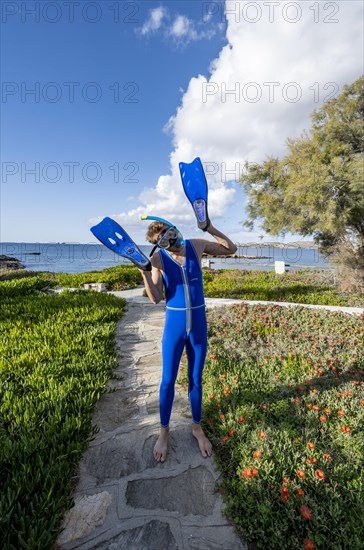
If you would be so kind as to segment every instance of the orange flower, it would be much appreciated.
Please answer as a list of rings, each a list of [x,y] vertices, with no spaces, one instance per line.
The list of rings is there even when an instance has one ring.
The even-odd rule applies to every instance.
[[[302,488],[298,488],[297,491],[297,496],[301,498],[302,497],[304,496],[304,490]]]
[[[312,409],[312,404],[311,403],[307,403],[306,406],[306,408]]]
[[[327,417],[324,415],[320,415],[320,421],[324,423],[327,421]]]
[[[261,452],[259,450],[255,450],[253,454],[254,458],[260,459],[261,457]]]
[[[243,423],[245,419],[245,417],[241,416],[238,418],[238,422],[241,423]]]
[[[343,417],[345,414],[343,410],[340,410],[337,412],[338,416]]]
[[[283,483],[286,484],[289,482],[289,478],[288,477],[284,477],[283,479]]]
[[[227,443],[229,439],[229,438],[230,437],[226,436],[222,438],[222,442],[225,443]]]
[[[360,399],[360,404],[363,405],[364,405],[364,399],[362,399],[361,401]]]
[[[321,470],[317,469],[315,472],[316,477],[319,479],[325,479],[325,473]]]
[[[235,432],[234,429],[232,429],[229,431],[229,435],[232,436],[233,436]]]
[[[261,439],[265,439],[266,437],[266,433],[262,431],[260,431],[258,435]]]
[[[245,478],[251,478],[253,474],[251,469],[249,468],[245,468],[241,473],[241,475]]]
[[[323,454],[324,461],[325,460],[331,460],[331,455],[327,453]]]
[[[328,408],[325,408],[324,411],[326,414],[330,414],[331,412],[332,411]]]
[[[294,403],[298,404],[299,402],[300,404],[300,399],[301,398],[298,397],[294,398]]]
[[[289,500],[290,496],[288,492],[284,492],[284,493],[282,492],[281,494],[281,498],[282,502],[285,502]]]
[[[284,486],[282,486],[281,489],[281,493],[288,494],[289,492],[289,491],[288,487]]]
[[[212,419],[210,417],[207,421],[208,424],[211,424],[212,423]]]
[[[301,515],[304,519],[309,520],[312,518],[312,513],[310,509],[305,505],[302,505],[300,508],[300,513]]]
[[[309,464],[316,464],[317,462],[317,458],[313,458],[315,457],[311,458],[310,458],[305,461]]]
[[[313,450],[315,446],[313,442],[308,442],[307,447],[312,450],[312,448]]]
[[[305,538],[303,542],[305,550],[314,550],[315,546],[312,540],[307,538]]]
[[[298,386],[299,391],[305,391],[305,387],[303,386]]]
[[[225,415],[223,414],[221,414],[220,417],[221,420],[224,420],[225,419]]]
[[[341,430],[346,433],[350,433],[351,431],[351,429],[347,426],[343,426],[342,425]]]
[[[313,405],[312,408],[312,410],[317,411],[319,411],[319,407],[317,405]]]
[[[300,469],[296,472],[298,477],[302,479],[306,478],[305,477],[305,474],[303,470],[301,469]]]
[[[251,472],[253,476],[258,476],[258,469],[256,467],[252,467],[254,468],[251,468]]]
[[[226,374],[221,374],[220,377],[222,379],[224,379],[226,376]]]

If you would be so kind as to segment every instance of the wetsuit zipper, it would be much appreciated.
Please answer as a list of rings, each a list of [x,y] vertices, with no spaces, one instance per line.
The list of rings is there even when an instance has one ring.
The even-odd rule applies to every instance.
[[[188,336],[191,330],[191,317],[192,313],[191,308],[191,300],[188,281],[186,270],[185,266],[181,266],[183,279],[184,281],[184,290],[186,305],[186,330],[187,336]]]

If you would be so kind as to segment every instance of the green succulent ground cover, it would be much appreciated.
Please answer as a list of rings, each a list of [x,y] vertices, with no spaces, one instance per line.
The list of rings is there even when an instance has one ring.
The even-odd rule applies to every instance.
[[[0,326],[0,539],[0,548],[8,550],[21,548],[45,550],[52,547],[57,534],[60,520],[65,510],[71,506],[72,480],[82,453],[95,432],[90,415],[92,408],[102,393],[116,366],[115,332],[117,320],[121,317],[124,302],[112,296],[93,292],[66,292],[60,295],[45,294],[44,290],[56,284],[48,274],[0,282],[1,321]]]
[[[339,313],[305,308],[243,304],[211,311],[208,315],[209,347],[204,373],[204,425],[214,445],[222,478],[222,489],[228,512],[243,538],[266,550],[303,549],[358,550],[363,548],[364,530],[364,314],[359,317]]]
[[[140,273],[133,265],[122,265],[100,270],[96,270],[88,272],[71,274],[65,273],[41,272],[36,272],[24,270],[17,270],[12,272],[0,270],[0,281],[5,280],[13,280],[21,278],[37,277],[48,281],[51,287],[56,286],[76,288],[81,288],[84,283],[105,282],[110,290],[123,290],[129,288],[133,288],[141,284],[142,280]]]
[[[205,295],[210,297],[230,298],[252,300],[283,301],[310,304],[364,307],[364,295],[357,295],[350,293],[339,292],[337,288],[337,281],[333,273],[317,270],[292,270],[280,275],[273,271],[249,270],[204,270],[204,283]]]

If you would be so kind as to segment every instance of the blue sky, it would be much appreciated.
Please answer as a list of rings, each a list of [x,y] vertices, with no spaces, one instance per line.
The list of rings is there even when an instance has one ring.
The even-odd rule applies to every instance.
[[[176,170],[179,161],[190,162],[196,155],[208,163],[211,212],[215,225],[241,242],[256,242],[262,231],[248,232],[241,228],[246,200],[234,176],[223,176],[224,169],[240,168],[245,160],[258,163],[270,154],[283,155],[286,137],[293,137],[310,126],[310,112],[320,106],[329,93],[338,93],[344,84],[356,80],[363,70],[362,31],[359,19],[364,5],[357,1],[337,2],[339,13],[310,11],[307,2],[295,2],[301,11],[284,11],[287,2],[282,2],[276,13],[261,12],[257,2],[227,3],[229,13],[224,14],[225,2],[174,1],[102,2],[80,2],[74,6],[74,21],[70,16],[70,8],[63,1],[53,2],[2,2],[2,27],[1,218],[0,241],[31,242],[94,242],[88,227],[110,214],[141,244],[146,223],[139,221],[140,214],[148,213],[169,218],[178,224],[187,237],[198,234],[190,207],[183,194]],[[259,101],[251,102],[248,92],[256,93],[254,87],[264,93]],[[275,82],[276,97],[268,99],[268,82]],[[289,94],[301,90],[301,97],[294,103]],[[285,238],[286,242],[301,238],[294,234]],[[266,235],[263,241],[284,240]],[[223,95],[223,91],[235,88],[235,94]],[[39,181],[28,171],[39,171]],[[251,88],[243,88],[249,82],[257,83]],[[240,12],[231,13],[237,3]],[[37,96],[26,91],[37,89]]]

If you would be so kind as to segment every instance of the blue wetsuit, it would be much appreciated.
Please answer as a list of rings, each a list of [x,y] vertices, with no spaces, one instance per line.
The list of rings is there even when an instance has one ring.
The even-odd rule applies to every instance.
[[[174,387],[178,372],[181,356],[185,345],[188,361],[189,396],[191,407],[193,422],[200,423],[201,419],[202,397],[202,375],[207,349],[207,327],[202,278],[202,272],[198,256],[191,241],[186,239],[186,254],[183,267],[162,248],[159,252],[163,269],[163,280],[166,296],[166,317],[162,343],[163,372],[160,390],[160,415],[162,427],[167,427],[169,423],[174,396]]]

